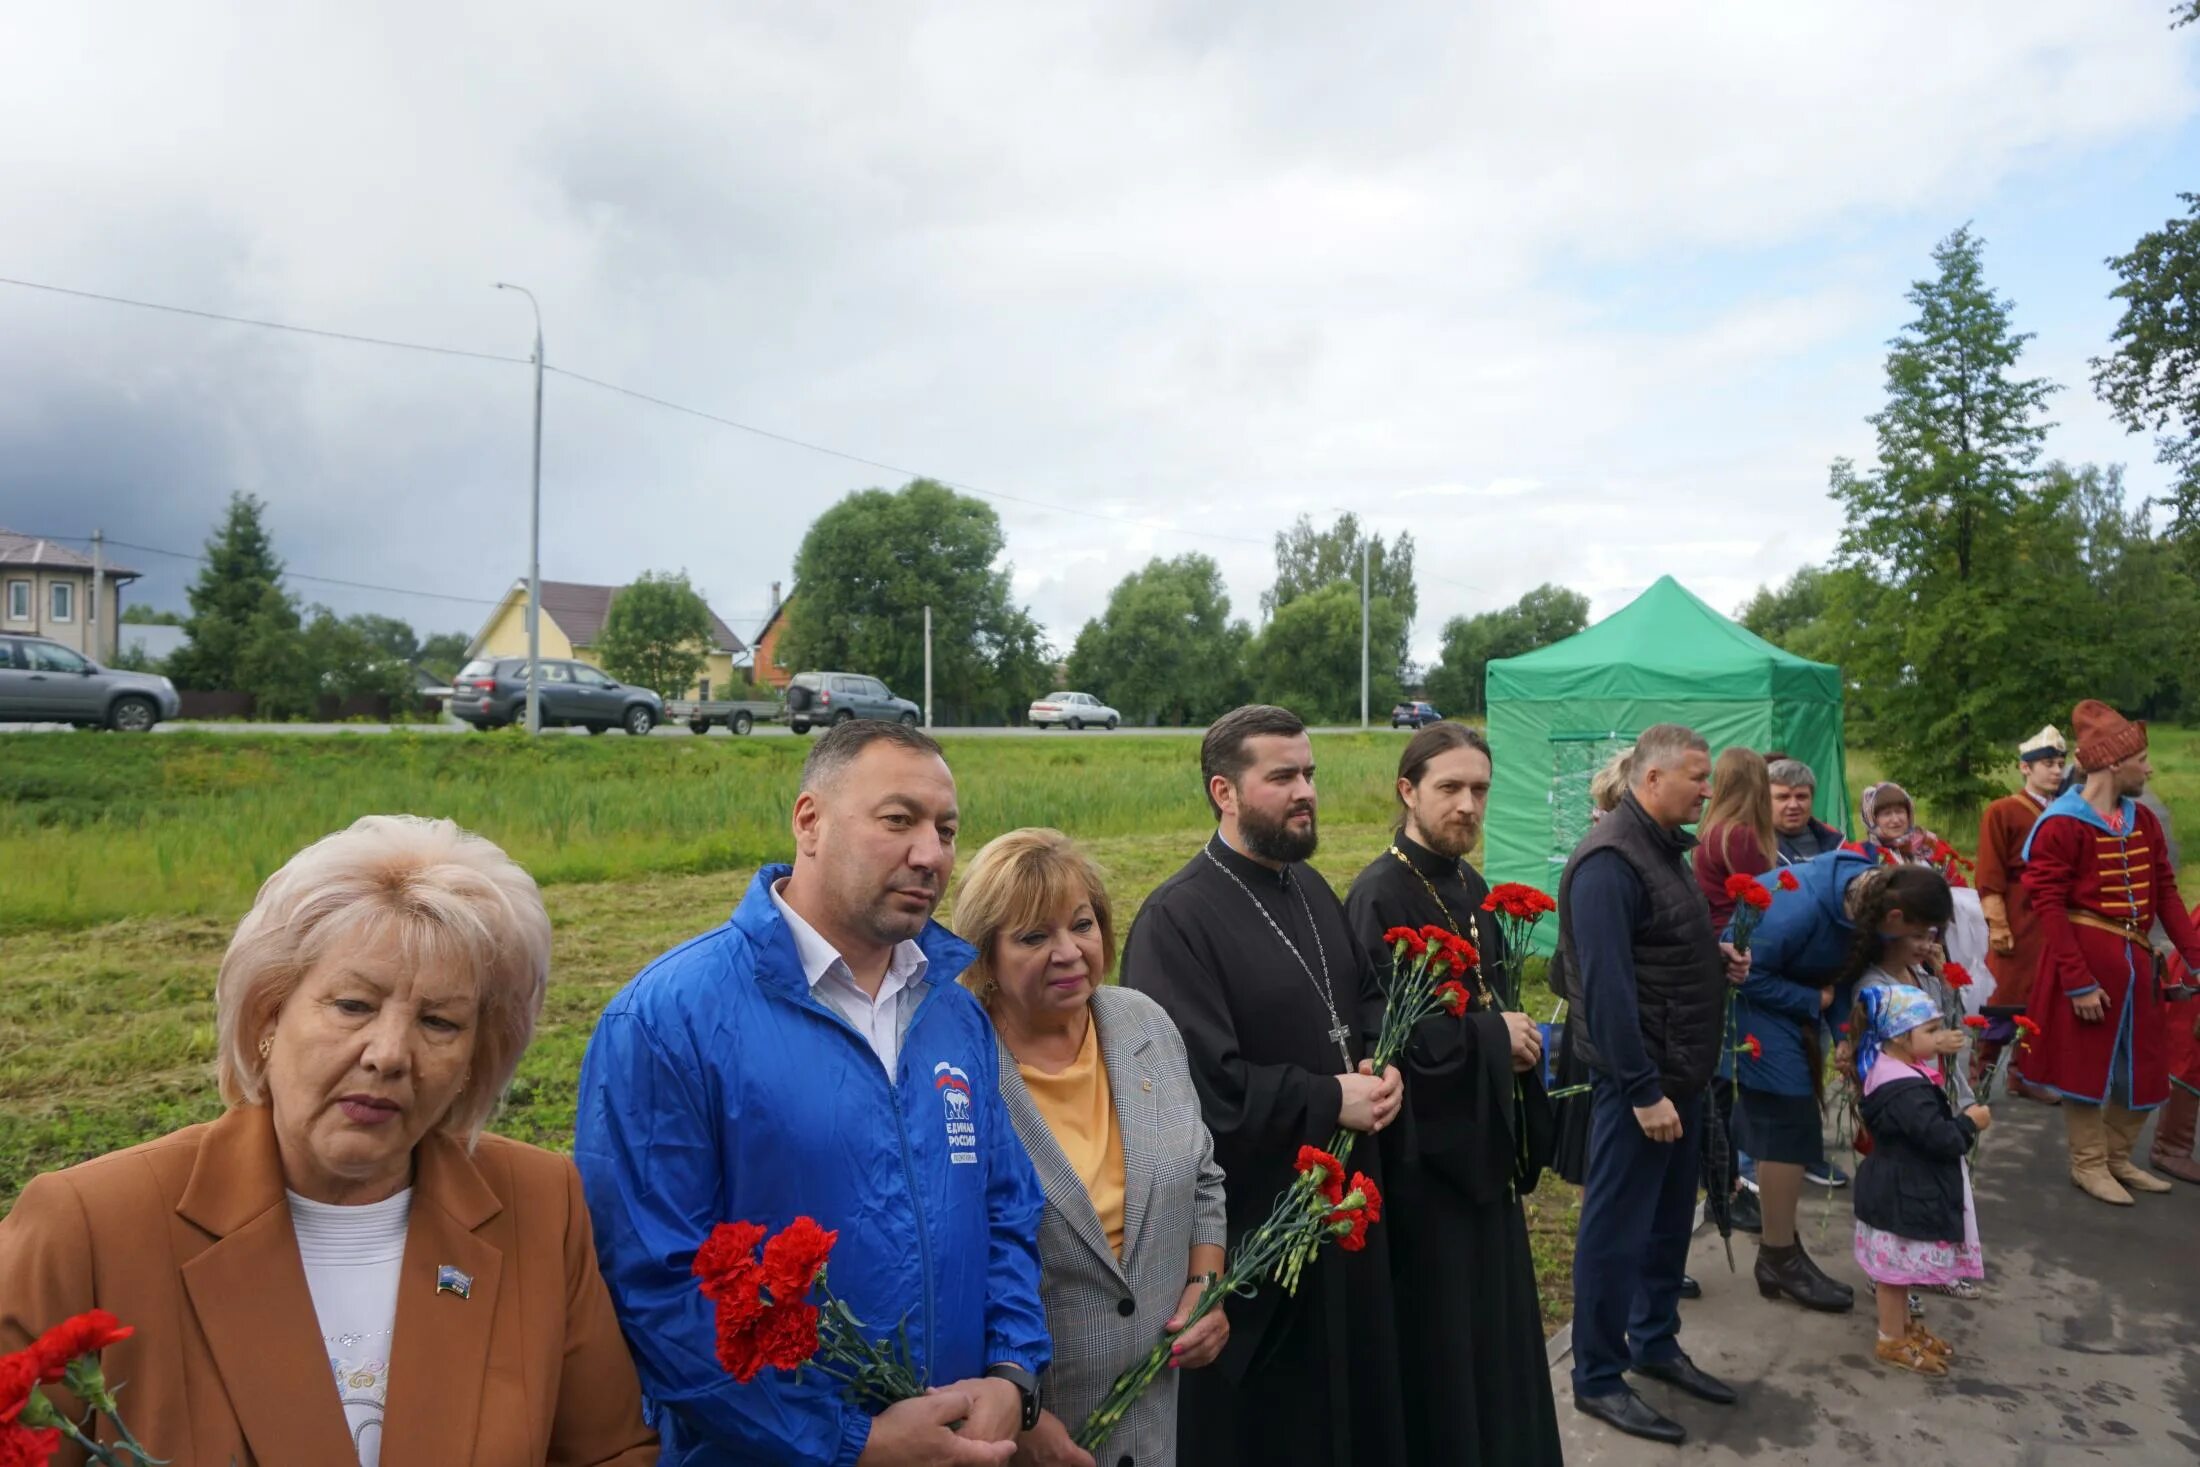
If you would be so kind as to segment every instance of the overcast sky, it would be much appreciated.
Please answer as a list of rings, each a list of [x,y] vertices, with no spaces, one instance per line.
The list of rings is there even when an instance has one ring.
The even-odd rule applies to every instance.
[[[1782,5],[1143,3],[483,5],[9,5],[0,63],[0,276],[524,358],[533,322],[502,278],[540,295],[551,362],[786,434],[1055,508],[1000,501],[1018,591],[1064,650],[1116,581],[1150,557],[1202,549],[1222,562],[1238,612],[1256,619],[1277,528],[1343,505],[1420,543],[1422,658],[1450,615],[1499,606],[1546,579],[1585,590],[1601,616],[1668,571],[1723,609],[1831,548],[1839,520],[1823,489],[1835,455],[1869,456],[1884,350],[1936,240],[1968,219],[1988,241],[1988,278],[2016,302],[2031,369],[2061,382],[2051,455],[2129,465],[2139,493],[2164,486],[2147,444],[2116,429],[2086,385],[2116,315],[2103,263],[2200,187],[2200,30],[2167,30],[2167,0]],[[525,568],[530,382],[527,368],[298,338],[0,286],[0,526],[196,550],[233,489],[260,494],[293,570],[488,601]],[[543,575],[595,583],[685,567],[736,630],[751,629],[813,516],[842,493],[899,478],[550,377],[544,450]],[[297,583],[307,598],[471,632],[484,606]],[[116,550],[147,576],[138,599],[181,608],[188,563]]]

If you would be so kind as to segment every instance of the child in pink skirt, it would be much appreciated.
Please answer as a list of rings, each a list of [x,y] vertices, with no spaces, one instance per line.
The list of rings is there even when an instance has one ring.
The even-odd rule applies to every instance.
[[[1909,1290],[1983,1278],[1983,1257],[1964,1157],[1992,1120],[1986,1106],[1972,1105],[1957,1114],[1939,1080],[1934,1039],[1943,1025],[1939,1006],[1921,990],[1904,984],[1861,989],[1851,1027],[1858,1040],[1856,1062],[1862,1089],[1862,1119],[1873,1143],[1855,1181],[1855,1259],[1877,1286],[1878,1358],[1884,1363],[1930,1375],[1945,1375],[1953,1349],[1910,1316]]]

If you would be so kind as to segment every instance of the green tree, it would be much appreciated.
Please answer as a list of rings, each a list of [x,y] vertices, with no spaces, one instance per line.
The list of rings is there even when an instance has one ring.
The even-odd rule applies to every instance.
[[[446,681],[453,677],[464,663],[471,640],[467,634],[458,632],[432,634],[421,643],[416,662],[425,670]]]
[[[311,607],[298,639],[296,668],[290,674],[302,680],[307,706],[297,711],[308,712],[321,698],[388,697],[396,711],[411,706],[414,689],[410,663],[392,653],[388,639],[390,619],[376,616],[339,617],[327,607]],[[411,635],[408,627],[403,634],[408,643]]]
[[[2025,615],[2023,554],[2062,509],[2060,491],[2027,478],[2048,425],[2040,420],[2053,384],[2014,373],[2028,335],[2010,329],[2011,307],[1984,283],[1981,242],[1965,226],[1935,247],[1936,277],[1916,282],[1907,296],[1919,314],[1891,344],[1886,363],[1887,405],[1870,419],[1878,439],[1878,468],[1862,473],[1844,458],[1831,469],[1831,493],[1846,509],[1838,563],[1855,573],[1856,635],[1848,641],[1846,670],[1868,689],[1869,736],[1887,752],[1892,770],[1919,796],[1948,808],[1971,807],[1999,787],[1986,776],[2006,761],[1999,747],[2034,711],[2033,655],[2056,629]]]
[[[123,624],[136,625],[157,625],[181,627],[185,624],[185,618],[179,613],[167,610],[157,611],[143,604],[133,604],[123,610],[120,619]]]
[[[1251,633],[1244,621],[1230,621],[1230,603],[1218,565],[1206,555],[1191,553],[1169,560],[1157,558],[1125,578],[1112,590],[1104,613],[1083,626],[1068,661],[1069,681],[1080,690],[1093,692],[1135,724],[1202,725],[1248,700],[1243,664]]]
[[[1363,541],[1367,549],[1370,595],[1390,600],[1410,621],[1418,612],[1414,564],[1415,545],[1410,532],[1402,532],[1387,544],[1380,535],[1365,535],[1356,514],[1342,513],[1327,530],[1316,529],[1310,517],[1302,514],[1290,529],[1275,535],[1276,581],[1261,598],[1263,616],[1271,616],[1295,598],[1318,591],[1339,580],[1348,580],[1356,589],[1361,585]]]
[[[1804,566],[1779,587],[1762,586],[1736,614],[1736,620],[1749,631],[1790,652],[1814,661],[1841,664],[1853,626],[1850,609],[1853,599],[1853,573],[1836,566]]]
[[[779,659],[792,670],[837,669],[876,675],[897,694],[921,700],[924,662],[924,608],[931,606],[935,703],[942,723],[1020,723],[1031,699],[1048,691],[1054,656],[1028,611],[1013,602],[1000,518],[988,504],[921,478],[895,491],[871,488],[838,501],[811,525],[796,556],[795,577],[806,593],[790,601]]]
[[[1466,717],[1486,713],[1485,670],[1490,661],[1522,654],[1577,634],[1587,626],[1589,603],[1582,593],[1547,583],[1527,593],[1509,607],[1470,616],[1454,617],[1445,624],[1439,661],[1428,673],[1426,687],[1429,700],[1448,715]]]
[[[283,710],[303,711],[310,703],[310,679],[303,674],[297,644],[301,621],[295,601],[279,586],[283,568],[264,525],[264,505],[256,496],[233,494],[222,522],[206,545],[205,563],[189,591],[188,643],[170,658],[170,676],[184,688],[250,692],[262,699],[264,715],[285,716]]]
[[[389,658],[409,665],[419,657],[419,642],[410,624],[401,619],[378,614],[358,614],[347,618],[348,624],[369,643],[378,648]]]
[[[1358,584],[1338,581],[1313,592],[1295,597],[1278,609],[1247,651],[1246,665],[1256,698],[1290,708],[1310,723],[1338,723],[1357,719],[1361,682],[1361,604]],[[1372,599],[1369,608],[1370,645],[1377,649],[1398,645],[1404,639],[1405,612],[1387,597]],[[1379,655],[1370,661],[1369,702],[1371,717],[1385,713],[1401,692],[1396,660],[1385,662]]]
[[[676,574],[647,572],[617,593],[605,617],[597,648],[606,671],[621,681],[652,689],[668,700],[686,697],[706,665],[714,627],[708,605],[682,572]]]
[[[2131,432],[2155,431],[2158,459],[2177,472],[2172,496],[2173,533],[2185,546],[2190,566],[2200,570],[2200,194],[2181,194],[2188,213],[2143,236],[2129,252],[2106,261],[2120,279],[2110,298],[2124,302],[2124,311],[2111,335],[2115,345],[2109,356],[2093,359],[2095,391]]]

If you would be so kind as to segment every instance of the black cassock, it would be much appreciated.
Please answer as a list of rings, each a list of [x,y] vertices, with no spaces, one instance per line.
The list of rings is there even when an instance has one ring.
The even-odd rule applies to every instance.
[[[1338,1121],[1342,1095],[1334,1077],[1357,1065],[1380,1021],[1382,993],[1333,891],[1303,865],[1275,872],[1230,850],[1218,837],[1150,895],[1128,936],[1121,982],[1159,1002],[1180,1028],[1226,1187],[1229,1243],[1267,1218],[1279,1193],[1291,1184],[1300,1145],[1327,1146]],[[1308,1267],[1294,1296],[1266,1283],[1254,1298],[1229,1301],[1230,1343],[1216,1365],[1184,1375],[1179,1394],[1178,1460],[1188,1467],[1267,1467],[1271,1464],[1371,1464],[1403,1461],[1405,1432],[1386,1235],[1391,1215],[1387,1205],[1364,1250],[1352,1255],[1329,1245]],[[1319,974],[1323,959],[1351,1061],[1341,1059],[1322,992],[1277,929]],[[1377,1148],[1362,1141],[1345,1163],[1383,1185]]]
[[[1411,1465],[1486,1464],[1490,1467],[1553,1467],[1563,1462],[1528,1234],[1515,1186],[1524,1151],[1537,1160],[1549,1147],[1549,1106],[1539,1074],[1514,1075],[1507,1020],[1478,998],[1462,1018],[1439,1014],[1422,1022],[1407,1049],[1405,1121],[1380,1137],[1391,1189],[1386,1213],[1400,1329]],[[1493,994],[1504,946],[1498,921],[1480,909],[1489,888],[1471,866],[1430,853],[1400,833],[1395,845],[1412,866],[1386,851],[1360,873],[1350,889],[1346,908],[1356,934],[1384,972],[1391,961],[1380,935],[1389,928],[1434,926],[1461,932],[1481,950]]]

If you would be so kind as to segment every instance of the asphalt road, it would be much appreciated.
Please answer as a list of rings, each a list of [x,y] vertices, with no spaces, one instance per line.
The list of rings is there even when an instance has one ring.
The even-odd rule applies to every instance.
[[[393,725],[358,723],[333,724],[221,722],[170,722],[157,725],[155,733],[193,731],[214,734],[328,735],[333,734],[384,734],[397,730],[421,734],[463,734],[471,731],[468,725],[454,723]],[[1190,737],[1203,731],[1198,729],[1123,727],[1113,731],[1090,729],[1074,732],[1026,727],[936,728],[930,731],[939,736],[964,737],[1046,737],[1059,738]],[[48,732],[63,733],[73,732],[66,724],[0,724],[0,733]],[[750,737],[795,737],[785,725],[758,724]],[[683,725],[660,725],[650,736],[682,739],[696,737]],[[544,735],[586,737],[584,729],[546,729]],[[715,727],[704,737],[719,738],[734,737],[725,730]],[[1344,728],[1320,728],[1315,733],[1338,733],[1358,731]],[[603,735],[612,739],[627,737],[619,732]]]

